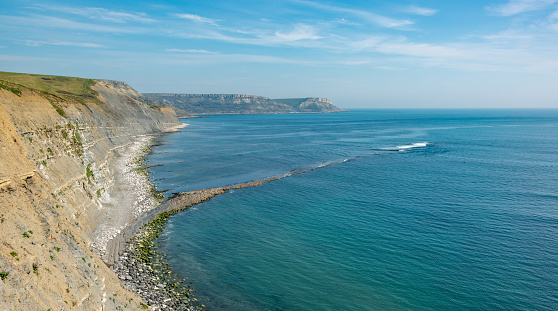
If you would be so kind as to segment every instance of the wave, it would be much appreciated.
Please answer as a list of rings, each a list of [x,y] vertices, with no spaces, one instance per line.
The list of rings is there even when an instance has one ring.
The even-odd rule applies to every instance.
[[[410,145],[407,145],[397,146],[398,149],[408,149],[421,147],[425,147],[430,143],[426,142],[421,142],[419,143],[414,143]]]
[[[354,157],[352,158],[345,158],[331,161],[323,162],[315,166],[293,170],[280,176],[280,178],[282,178],[306,173],[319,169],[327,167],[338,164],[340,164],[348,162],[357,158],[358,157]]]
[[[427,142],[416,142],[418,143],[413,143],[409,145],[402,145],[394,147],[383,148],[380,150],[389,151],[404,151],[416,148],[422,148],[431,145],[431,143]]]

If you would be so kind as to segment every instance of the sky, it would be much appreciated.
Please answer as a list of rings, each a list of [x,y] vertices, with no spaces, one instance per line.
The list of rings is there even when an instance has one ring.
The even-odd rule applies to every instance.
[[[0,0],[0,71],[61,75],[125,81],[140,92],[248,94],[273,98],[324,97],[343,108],[558,108],[558,0],[397,0],[393,1],[355,0],[333,1],[295,0],[127,1],[58,1]]]

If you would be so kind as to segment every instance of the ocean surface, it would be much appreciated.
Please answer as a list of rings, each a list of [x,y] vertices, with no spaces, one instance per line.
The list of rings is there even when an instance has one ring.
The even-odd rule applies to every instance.
[[[152,168],[154,182],[169,196],[176,192],[223,186],[274,176],[287,177],[258,187],[235,190],[171,217],[158,243],[176,273],[193,285],[195,297],[210,310],[558,310],[558,110],[379,110],[332,114],[259,115],[213,116],[183,121],[192,124],[181,132],[162,136],[150,159],[151,164],[163,164]]]

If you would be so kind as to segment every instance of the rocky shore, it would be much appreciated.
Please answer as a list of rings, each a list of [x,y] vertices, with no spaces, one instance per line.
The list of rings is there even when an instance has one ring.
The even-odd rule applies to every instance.
[[[197,304],[196,298],[191,296],[192,288],[174,274],[165,259],[165,255],[158,251],[156,241],[163,230],[167,219],[172,215],[230,190],[258,186],[264,183],[280,179],[281,177],[272,178],[224,187],[200,190],[181,193],[138,217],[135,222],[119,232],[109,241],[106,256],[112,269],[127,287],[144,299],[153,310],[203,310],[203,305]],[[147,178],[142,180],[150,185],[136,188],[136,192],[143,192],[151,187]],[[140,197],[146,194],[136,193],[135,196]]]

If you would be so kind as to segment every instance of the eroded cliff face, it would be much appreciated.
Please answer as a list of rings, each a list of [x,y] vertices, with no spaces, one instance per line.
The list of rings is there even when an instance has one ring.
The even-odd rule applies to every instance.
[[[3,86],[0,92],[0,310],[57,310],[68,309],[91,310],[115,310],[119,309],[144,310],[140,298],[128,290],[91,247],[98,224],[110,217],[103,212],[103,205],[111,201],[112,191],[115,187],[113,164],[120,150],[135,141],[138,136],[160,132],[179,123],[173,110],[165,107],[152,108],[101,82],[85,81],[86,93],[55,93],[41,83],[55,83],[60,77],[45,76],[26,79],[8,76],[0,77]]]

